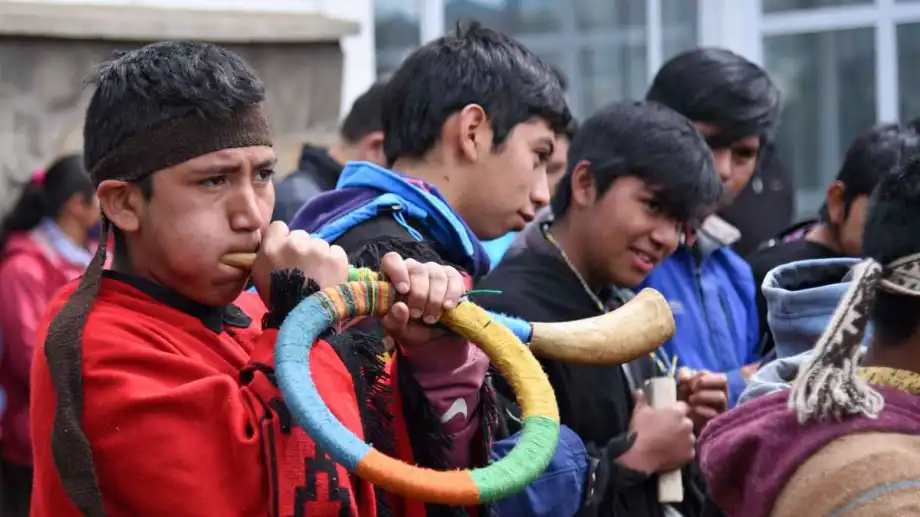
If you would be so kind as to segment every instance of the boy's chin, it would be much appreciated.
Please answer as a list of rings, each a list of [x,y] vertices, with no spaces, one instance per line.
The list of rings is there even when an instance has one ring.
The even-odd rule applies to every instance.
[[[203,289],[189,297],[193,300],[206,306],[217,307],[228,305],[234,302],[244,291],[248,283],[245,281],[227,281],[211,286],[207,289]]]

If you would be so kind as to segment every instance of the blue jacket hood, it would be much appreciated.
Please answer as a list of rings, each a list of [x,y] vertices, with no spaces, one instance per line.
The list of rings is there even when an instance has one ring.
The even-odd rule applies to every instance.
[[[423,225],[430,236],[462,262],[458,264],[475,277],[483,275],[489,271],[489,257],[477,237],[434,186],[384,168],[368,162],[349,162],[342,171],[335,189],[315,197],[297,213],[291,224],[291,229],[303,229],[332,243],[350,229],[380,215],[383,211],[387,211],[419,241],[423,237],[404,220],[408,217]]]
[[[861,259],[853,258],[835,258],[798,261],[776,267],[766,275],[762,287],[768,310],[767,320],[774,338],[778,358],[790,357],[811,350],[827,326],[840,300],[849,286],[848,275],[851,269]]]
[[[813,351],[809,350],[798,355],[779,358],[764,365],[750,378],[744,391],[737,402],[741,404],[768,394],[790,388],[791,385],[798,373],[799,368],[811,357]]]

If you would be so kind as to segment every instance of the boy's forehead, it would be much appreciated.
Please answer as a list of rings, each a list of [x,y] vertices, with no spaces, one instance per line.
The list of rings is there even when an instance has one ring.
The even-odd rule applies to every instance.
[[[717,126],[710,123],[694,121],[694,125],[706,141],[710,148],[715,149],[721,149],[738,145],[751,148],[754,150],[759,150],[761,137],[759,134],[742,135],[727,133]]]
[[[251,166],[272,163],[276,160],[275,152],[272,147],[266,146],[250,146],[252,147],[232,148],[222,149],[196,157],[185,163],[191,165],[193,169],[212,168],[226,168],[241,167],[247,163]]]
[[[515,128],[526,128],[527,131],[532,134],[537,135],[549,134],[550,136],[554,136],[550,123],[546,120],[540,117],[533,117],[518,124]]]

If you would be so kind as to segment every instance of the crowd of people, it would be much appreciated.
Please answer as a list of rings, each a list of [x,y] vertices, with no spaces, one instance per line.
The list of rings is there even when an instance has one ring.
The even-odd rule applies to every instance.
[[[86,116],[83,154],[62,157],[35,175],[0,231],[0,511],[4,517],[203,516],[362,516],[707,517],[920,515],[920,139],[913,123],[878,125],[854,139],[815,219],[792,224],[791,185],[774,149],[782,94],[764,69],[727,49],[699,48],[676,55],[657,72],[644,99],[617,101],[576,122],[566,103],[565,79],[524,45],[473,22],[412,52],[392,76],[374,85],[355,102],[331,148],[305,145],[298,169],[278,181],[262,82],[240,56],[211,44],[180,41],[155,43],[120,55],[97,70]],[[273,352],[280,324],[301,301],[320,289],[346,282],[349,264],[382,271],[402,296],[387,314],[326,333],[309,352],[314,380],[321,398],[343,425],[382,452],[412,464],[440,470],[478,468],[504,457],[522,436],[522,411],[510,384],[477,347],[434,323],[467,296],[483,308],[541,323],[580,320],[619,309],[644,287],[661,292],[672,310],[676,332],[659,350],[623,365],[608,366],[539,359],[556,394],[562,430],[549,468],[519,494],[477,507],[454,507],[401,497],[348,472],[293,421],[275,376]],[[679,395],[673,404],[650,404],[646,381],[672,377]],[[678,472],[684,496],[661,502],[659,476]],[[251,271],[229,266],[220,259],[228,253],[255,253]],[[750,183],[765,176],[786,185],[759,198]]]

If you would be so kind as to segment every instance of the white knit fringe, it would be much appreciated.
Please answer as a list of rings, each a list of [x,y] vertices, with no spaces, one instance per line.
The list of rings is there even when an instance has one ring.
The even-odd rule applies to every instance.
[[[830,419],[841,420],[846,416],[861,414],[869,418],[876,418],[884,406],[884,398],[867,383],[857,376],[855,370],[858,365],[856,361],[848,360],[842,369],[828,365],[815,369],[813,364],[799,372],[789,398],[788,407],[796,411],[798,423],[803,424],[810,420],[822,421]]]
[[[796,412],[799,423],[804,423],[811,419],[820,421],[832,418],[839,420],[848,415],[862,414],[870,418],[876,418],[885,403],[880,394],[857,376],[861,343],[865,328],[854,328],[851,322],[859,315],[855,311],[863,295],[874,296],[875,282],[881,266],[870,258],[854,267],[854,276],[850,287],[844,295],[827,328],[816,344],[813,354],[798,372],[787,402],[788,407]],[[845,355],[834,360],[829,358],[834,352]]]

